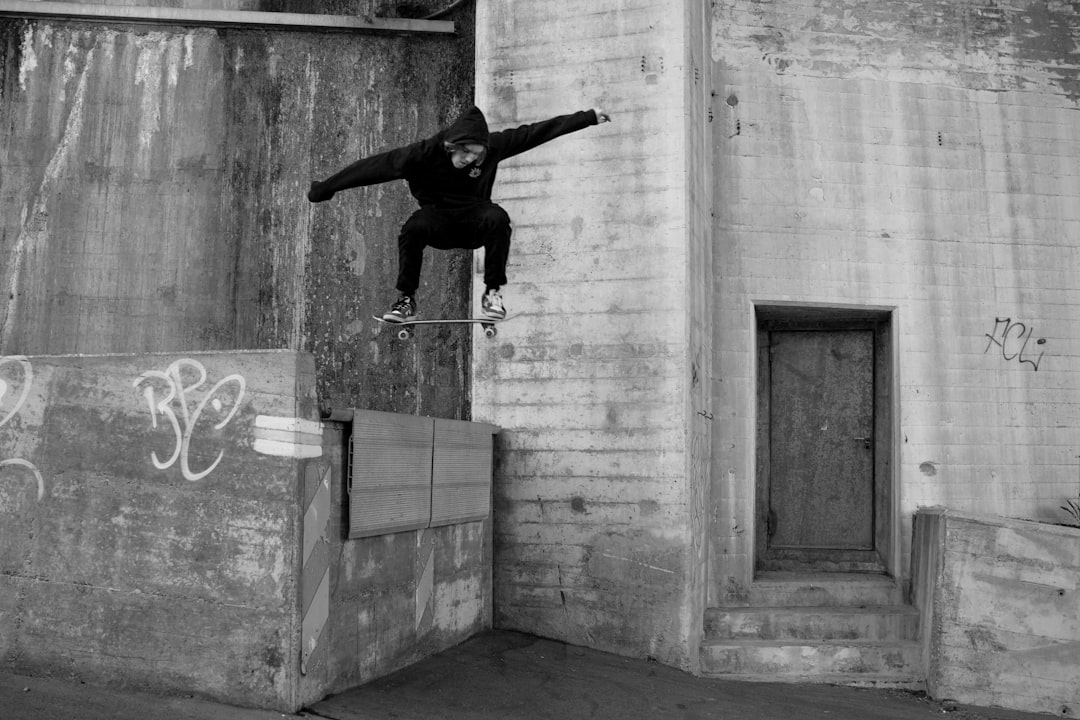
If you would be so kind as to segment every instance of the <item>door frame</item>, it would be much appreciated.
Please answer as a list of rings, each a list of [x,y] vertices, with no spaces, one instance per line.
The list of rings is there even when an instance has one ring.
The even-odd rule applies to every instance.
[[[874,331],[874,421],[874,546],[878,561],[872,566],[840,563],[830,569],[827,564],[820,565],[817,571],[881,572],[899,578],[899,485],[896,472],[899,447],[896,441],[898,404],[895,329],[897,313],[894,308],[855,306],[801,305],[782,303],[754,303],[755,393],[755,424],[754,521],[753,566],[755,575],[761,572],[759,561],[766,546],[767,530],[761,519],[767,513],[770,455],[769,370],[768,333],[774,330],[796,331],[869,330]]]

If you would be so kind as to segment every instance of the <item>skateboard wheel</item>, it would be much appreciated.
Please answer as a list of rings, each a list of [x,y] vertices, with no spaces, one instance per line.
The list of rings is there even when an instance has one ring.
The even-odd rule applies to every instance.
[[[484,333],[487,338],[494,338],[497,334],[497,329],[493,326],[488,326],[484,328]]]
[[[409,329],[403,328],[398,331],[397,336],[400,340],[406,340],[411,337],[411,333]]]

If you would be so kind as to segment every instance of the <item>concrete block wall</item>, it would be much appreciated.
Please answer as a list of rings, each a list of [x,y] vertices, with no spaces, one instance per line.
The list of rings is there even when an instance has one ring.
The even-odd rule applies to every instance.
[[[318,478],[328,477],[332,501],[327,519],[326,547],[329,613],[325,627],[299,679],[298,706],[302,707],[326,696],[370,681],[453,646],[492,626],[492,519],[349,540],[347,477],[349,424],[325,422],[323,436],[323,454],[319,461]]]
[[[301,637],[299,618],[301,499],[303,467],[322,452],[311,356],[291,352],[122,356],[5,356],[0,361],[0,660],[9,672],[55,675],[117,686],[198,693],[235,704],[291,709],[296,696]]]
[[[491,519],[353,540],[348,540],[347,425],[318,421],[313,357],[286,351],[92,356],[7,356],[0,359],[0,661],[5,670],[162,692],[194,693],[232,704],[293,712],[328,695],[371,680],[456,644],[491,626]]]
[[[613,121],[555,141],[502,164],[495,194],[513,218],[515,230],[505,297],[511,317],[494,342],[474,341],[473,418],[502,426],[495,479],[495,625],[689,668],[695,666],[701,621],[703,466],[708,453],[698,409],[703,393],[690,394],[707,376],[707,333],[690,316],[691,304],[703,305],[702,261],[707,255],[702,224],[691,222],[690,185],[694,185],[695,210],[706,204],[703,174],[688,178],[686,160],[690,147],[700,150],[704,120],[687,120],[687,96],[695,91],[698,111],[702,108],[702,44],[692,53],[691,17],[683,3],[561,0],[513,5],[483,0],[477,4],[477,102],[498,129],[598,105],[611,113]]]
[[[921,511],[916,518],[917,529],[925,525],[928,532],[916,532],[916,554],[934,571],[919,579],[925,586],[926,615],[930,621],[924,628],[928,647],[927,688],[932,696],[974,705],[1003,707],[1064,717],[1074,717],[1080,707],[1080,690],[1076,682],[1077,657],[1080,653],[1080,607],[1076,602],[1080,573],[1080,529],[933,509]]]
[[[1003,7],[987,3],[930,1],[913,5],[739,1],[714,5],[712,23],[716,219],[713,226],[716,334],[714,412],[718,419],[713,455],[712,602],[718,602],[752,577],[754,471],[754,302],[886,309],[894,312],[898,416],[893,442],[898,458],[900,537],[908,551],[911,515],[920,505],[942,505],[975,512],[1045,520],[1060,519],[1061,498],[1076,495],[1077,419],[1080,415],[1080,341],[1076,321],[1080,259],[1080,137],[1075,8],[1030,1]]]
[[[318,395],[331,404],[351,407],[360,396],[374,409],[467,419],[468,331],[461,329],[425,333],[413,344],[402,344],[371,320],[395,299],[396,232],[415,204],[403,182],[344,193],[331,202],[311,206],[304,195],[312,178],[324,178],[360,156],[430,135],[472,102],[472,14],[454,12],[455,35],[378,35],[369,33],[72,21],[55,18],[0,18],[0,286],[6,299],[0,307],[0,354],[121,353],[292,348],[316,355]],[[467,254],[431,253],[421,296],[426,312],[461,316],[470,300]],[[197,3],[187,6],[252,9],[253,3]],[[357,13],[375,14],[377,2],[352,2]],[[444,4],[429,0],[431,12]]]

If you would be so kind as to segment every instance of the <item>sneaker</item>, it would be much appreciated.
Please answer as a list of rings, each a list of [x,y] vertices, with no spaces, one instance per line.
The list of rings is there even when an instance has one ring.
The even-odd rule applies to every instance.
[[[500,293],[497,289],[488,289],[482,297],[481,312],[485,317],[500,320],[505,318],[506,312]]]
[[[415,319],[416,313],[416,305],[415,301],[411,296],[405,295],[401,295],[388,312],[383,315],[383,320],[390,322],[403,322],[407,320]]]

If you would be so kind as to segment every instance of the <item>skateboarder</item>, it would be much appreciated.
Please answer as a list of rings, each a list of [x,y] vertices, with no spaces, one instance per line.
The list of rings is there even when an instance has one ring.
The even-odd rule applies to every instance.
[[[499,290],[507,281],[505,273],[512,231],[510,218],[504,210],[490,200],[498,163],[560,136],[611,120],[601,109],[582,111],[490,134],[483,112],[473,106],[444,130],[427,139],[361,159],[323,181],[312,182],[307,198],[314,203],[330,200],[339,190],[404,179],[421,207],[405,221],[398,238],[399,270],[396,286],[400,296],[383,318],[393,323],[415,318],[417,311],[416,292],[418,288],[425,247],[485,249],[485,286],[481,311],[486,318],[503,319],[506,313]]]

